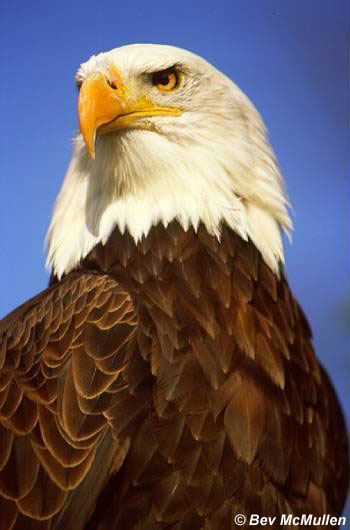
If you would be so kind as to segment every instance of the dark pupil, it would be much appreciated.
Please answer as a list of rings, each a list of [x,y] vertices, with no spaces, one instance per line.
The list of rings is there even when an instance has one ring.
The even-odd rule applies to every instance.
[[[160,75],[160,79],[159,83],[163,85],[167,85],[169,82],[169,73],[163,73]]]

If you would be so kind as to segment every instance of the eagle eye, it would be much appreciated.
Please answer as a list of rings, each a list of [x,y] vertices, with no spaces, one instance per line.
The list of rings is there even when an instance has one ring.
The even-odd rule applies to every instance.
[[[173,90],[177,88],[180,84],[180,75],[175,66],[156,72],[152,73],[152,84],[160,90],[164,92],[168,92]]]

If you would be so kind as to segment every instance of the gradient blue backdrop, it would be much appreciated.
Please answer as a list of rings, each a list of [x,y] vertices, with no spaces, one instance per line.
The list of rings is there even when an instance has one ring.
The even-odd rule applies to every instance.
[[[349,328],[347,323],[348,275],[346,259],[349,249],[345,233],[350,223],[346,203],[349,193],[347,170],[348,123],[347,40],[348,15],[345,0],[276,0],[158,1],[132,0],[128,2],[87,0],[35,1],[2,0],[0,41],[1,59],[1,116],[0,175],[1,181],[0,238],[1,242],[0,317],[47,286],[48,274],[44,269],[45,256],[43,242],[53,206],[71,155],[71,140],[77,127],[77,96],[74,85],[74,76],[78,66],[92,54],[128,43],[146,42],[171,44],[190,49],[206,58],[230,77],[248,94],[263,116],[284,175],[292,205],[295,228],[293,245],[286,244],[287,271],[292,290],[301,303],[312,325],[317,354],[330,373],[349,418],[348,340]]]

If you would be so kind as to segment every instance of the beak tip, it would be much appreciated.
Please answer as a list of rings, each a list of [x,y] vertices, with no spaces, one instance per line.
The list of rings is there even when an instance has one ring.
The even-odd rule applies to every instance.
[[[83,139],[84,137],[85,144],[89,157],[91,160],[95,160],[95,147],[96,133],[93,129],[93,133],[88,135],[84,134],[83,135]]]
[[[94,147],[88,149],[89,156],[91,160],[95,160],[95,151]]]

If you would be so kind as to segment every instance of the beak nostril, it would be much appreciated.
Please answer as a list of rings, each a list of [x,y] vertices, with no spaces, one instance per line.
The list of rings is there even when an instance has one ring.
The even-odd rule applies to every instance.
[[[114,81],[111,81],[107,80],[108,85],[113,89],[116,90],[117,88],[117,86]]]

